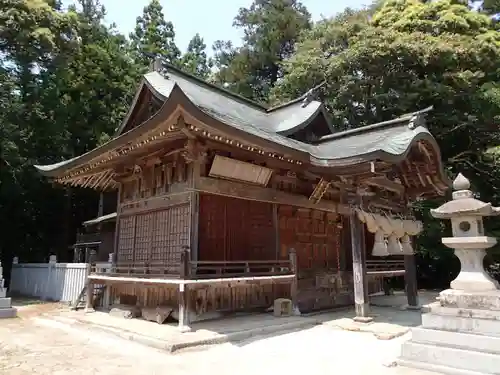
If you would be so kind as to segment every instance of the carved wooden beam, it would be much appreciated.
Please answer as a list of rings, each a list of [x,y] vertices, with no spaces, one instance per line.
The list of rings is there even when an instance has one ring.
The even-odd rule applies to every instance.
[[[287,193],[273,189],[249,185],[248,184],[232,182],[206,177],[201,177],[194,183],[194,190],[207,193],[232,197],[237,198],[264,202],[275,203],[305,208],[323,210],[321,211],[336,212],[345,215],[351,211],[349,205],[326,201],[321,201],[317,203],[311,202],[307,197],[295,194]]]
[[[208,156],[207,147],[202,145],[194,139],[188,139],[182,153],[181,153],[187,163],[198,163],[202,164],[205,163]]]
[[[404,195],[405,188],[402,184],[392,181],[388,179],[384,176],[376,176],[363,180],[362,183],[371,186],[381,189],[390,191],[395,193],[400,196]]]

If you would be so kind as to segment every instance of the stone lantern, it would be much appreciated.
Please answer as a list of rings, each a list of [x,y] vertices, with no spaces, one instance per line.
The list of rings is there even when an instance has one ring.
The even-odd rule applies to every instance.
[[[473,198],[473,194],[469,189],[471,183],[460,173],[453,183],[453,200],[444,204],[440,207],[431,211],[432,216],[439,219],[451,219],[453,237],[442,237],[442,243],[448,247],[455,250],[455,254],[461,262],[461,269],[459,275],[450,284],[451,289],[470,292],[488,291],[500,289],[498,283],[485,272],[483,265],[483,260],[486,254],[485,250],[495,245],[497,241],[495,237],[489,237],[484,235],[483,217],[496,215],[500,214],[500,210],[492,205]]]
[[[461,263],[461,270],[456,279],[451,282],[450,288],[441,292],[436,302],[424,306],[422,310],[422,325],[412,329],[412,338],[403,344],[401,356],[398,361],[399,365],[449,374],[497,374],[500,369],[500,295],[499,284],[486,273],[483,266],[486,249],[496,245],[496,238],[484,236],[483,217],[499,215],[500,209],[474,198],[470,188],[470,183],[463,175],[459,174],[453,184],[454,191],[452,200],[431,211],[432,217],[451,220],[453,237],[442,237],[442,243],[454,250]]]

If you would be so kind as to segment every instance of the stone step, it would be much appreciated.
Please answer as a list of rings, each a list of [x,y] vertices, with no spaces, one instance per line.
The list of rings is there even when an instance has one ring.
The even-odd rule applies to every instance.
[[[398,367],[405,367],[410,368],[427,371],[433,373],[437,373],[447,375],[492,375],[479,372],[459,369],[453,368],[446,366],[439,365],[416,361],[399,359],[398,358],[397,363]]]
[[[11,303],[11,298],[0,298],[0,309],[10,308],[12,306]]]
[[[500,368],[500,355],[475,351],[471,351],[452,347],[438,346],[430,344],[419,343],[411,341],[403,342],[401,358],[402,361],[410,361],[424,363],[431,365],[445,366],[451,368],[487,374],[495,374],[499,372]]]
[[[472,317],[465,317],[448,315],[444,315],[432,313],[422,314],[422,327],[430,329],[477,334],[500,337],[500,320],[494,319],[488,319]]]
[[[11,307],[9,308],[0,309],[0,319],[7,318],[13,318],[17,316],[17,309]]]
[[[449,347],[495,354],[500,354],[500,337],[446,331],[429,329],[418,327],[412,328],[412,337],[411,341],[417,343],[429,344],[433,345]]]

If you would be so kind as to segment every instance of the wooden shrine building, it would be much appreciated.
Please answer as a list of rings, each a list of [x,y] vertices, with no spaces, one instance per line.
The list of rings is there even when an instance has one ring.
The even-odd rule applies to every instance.
[[[395,239],[398,249],[376,254],[375,247],[389,248],[392,226],[378,237],[368,230],[375,214],[382,219],[398,218],[413,221],[406,207],[410,200],[443,193],[449,186],[441,165],[439,148],[423,122],[427,110],[405,115],[390,121],[345,131],[336,131],[323,105],[309,93],[291,102],[272,108],[265,107],[180,71],[169,66],[166,73],[150,72],[144,76],[128,113],[113,139],[83,155],[52,165],[36,166],[40,172],[63,185],[117,192],[116,231],[114,241],[114,265],[110,273],[93,269],[88,284],[106,284],[113,300],[141,306],[178,305],[180,327],[187,326],[191,310],[199,315],[210,311],[231,311],[268,308],[277,297],[289,298],[301,312],[355,303],[358,318],[368,317],[368,293],[381,290],[381,277],[406,272],[411,297],[415,295],[415,271],[410,250],[402,251],[404,230]]]

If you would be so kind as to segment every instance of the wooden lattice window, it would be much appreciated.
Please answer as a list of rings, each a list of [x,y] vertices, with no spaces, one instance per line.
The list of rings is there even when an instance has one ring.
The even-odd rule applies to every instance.
[[[168,241],[166,230],[168,229],[169,211],[160,211],[155,213],[155,218],[154,227],[152,235],[152,242],[151,261],[160,261],[164,262],[169,261],[167,251],[167,239]]]
[[[179,262],[180,260],[181,254],[183,247],[189,245],[190,227],[190,209],[189,204],[184,204],[169,208],[168,213],[169,216],[166,222],[168,226],[165,233],[167,233],[167,247],[166,251],[169,262]]]
[[[137,262],[147,262],[149,259],[149,253],[151,241],[151,237],[152,225],[153,214],[149,213],[144,214],[136,216],[136,230],[135,247],[135,251],[134,260]]]
[[[118,239],[117,256],[117,260],[121,262],[129,262],[133,261],[134,248],[135,230],[135,216],[127,216],[129,217],[124,217],[119,220],[119,232]]]

